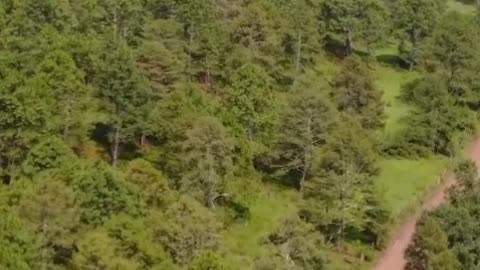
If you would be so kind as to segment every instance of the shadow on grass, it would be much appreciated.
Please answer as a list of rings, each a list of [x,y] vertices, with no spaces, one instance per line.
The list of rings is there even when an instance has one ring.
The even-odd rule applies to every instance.
[[[399,69],[403,69],[407,70],[409,69],[409,65],[404,59],[397,55],[389,54],[382,54],[384,55],[380,55],[376,56],[376,60],[381,63],[383,63],[392,67]]]

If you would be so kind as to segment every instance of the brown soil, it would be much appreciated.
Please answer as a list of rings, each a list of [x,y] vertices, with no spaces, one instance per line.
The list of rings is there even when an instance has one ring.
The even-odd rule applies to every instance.
[[[376,270],[403,270],[405,266],[406,262],[404,255],[405,251],[411,242],[415,232],[416,223],[424,211],[432,210],[440,206],[446,199],[447,192],[456,182],[456,180],[452,174],[449,174],[443,183],[430,194],[422,205],[418,208],[416,212],[407,218],[403,224],[399,227],[390,243],[385,250],[384,254],[379,260],[373,269]],[[480,138],[479,138],[467,148],[468,157],[474,161],[477,165],[477,167],[480,167]]]

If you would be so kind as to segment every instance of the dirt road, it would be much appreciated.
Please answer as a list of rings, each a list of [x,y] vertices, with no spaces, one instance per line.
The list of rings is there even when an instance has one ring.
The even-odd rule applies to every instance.
[[[446,191],[456,183],[456,181],[453,175],[449,175],[442,185],[432,192],[423,205],[418,209],[416,213],[408,218],[398,229],[394,237],[388,246],[383,255],[379,260],[373,270],[403,270],[406,263],[404,256],[405,251],[409,245],[414,235],[416,224],[422,213],[422,212],[434,209],[441,205],[446,200]],[[474,161],[480,168],[480,137],[467,148],[468,157]]]

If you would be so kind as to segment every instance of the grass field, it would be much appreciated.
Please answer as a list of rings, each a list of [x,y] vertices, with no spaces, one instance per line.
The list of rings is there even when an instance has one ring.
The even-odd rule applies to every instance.
[[[227,259],[228,265],[239,266],[234,270],[253,269],[253,262],[248,258],[255,258],[266,252],[265,247],[260,244],[261,240],[266,237],[280,225],[283,218],[288,217],[289,213],[296,213],[296,207],[300,199],[300,195],[297,191],[277,186],[268,185],[264,187],[265,190],[256,198],[250,202],[250,219],[248,222],[231,226],[224,235],[222,241],[224,247],[229,250]]]
[[[403,124],[402,119],[407,116],[410,109],[408,105],[402,102],[399,97],[401,93],[402,86],[418,77],[418,73],[390,68],[379,64],[375,71],[376,83],[378,88],[384,91],[385,113],[386,114],[385,131],[386,136],[394,135],[402,128]]]
[[[379,177],[377,179],[377,185],[382,192],[387,206],[390,210],[394,219],[395,220],[402,216],[407,210],[416,205],[426,192],[428,192],[432,186],[437,185],[446,167],[447,159],[440,157],[433,157],[428,159],[409,160],[403,159],[388,159],[382,160],[380,164],[381,170]]]
[[[466,14],[474,14],[476,10],[475,6],[471,5],[468,5],[458,1],[454,0],[449,0],[447,3],[449,9],[452,10],[458,11],[458,12]]]

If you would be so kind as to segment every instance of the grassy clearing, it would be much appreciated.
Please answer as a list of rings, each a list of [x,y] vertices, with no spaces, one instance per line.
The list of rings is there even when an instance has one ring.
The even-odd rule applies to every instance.
[[[447,159],[440,157],[434,157],[427,159],[410,160],[402,159],[386,159],[381,161],[381,172],[377,179],[377,185],[383,193],[387,206],[391,211],[394,218],[400,217],[408,210],[415,206],[421,199],[434,185],[438,184],[445,169],[447,164]]]
[[[386,122],[385,131],[386,136],[390,136],[396,134],[403,126],[402,119],[407,116],[410,109],[408,105],[402,102],[399,97],[401,93],[402,86],[418,77],[418,73],[397,69],[395,69],[381,65],[376,68],[375,74],[377,87],[383,90],[384,94],[383,98],[385,103]]]
[[[455,11],[466,14],[474,14],[476,10],[475,6],[462,3],[462,2],[454,0],[449,0],[447,3],[449,11],[450,10]]]
[[[237,270],[250,269],[254,268],[252,259],[266,252],[265,247],[260,244],[260,241],[279,226],[283,218],[287,217],[291,213],[295,213],[300,197],[299,193],[294,190],[288,190],[284,188],[268,185],[259,197],[250,203],[251,219],[246,223],[233,225],[224,233],[222,241],[224,248],[228,250],[226,260],[229,265],[238,267]]]

